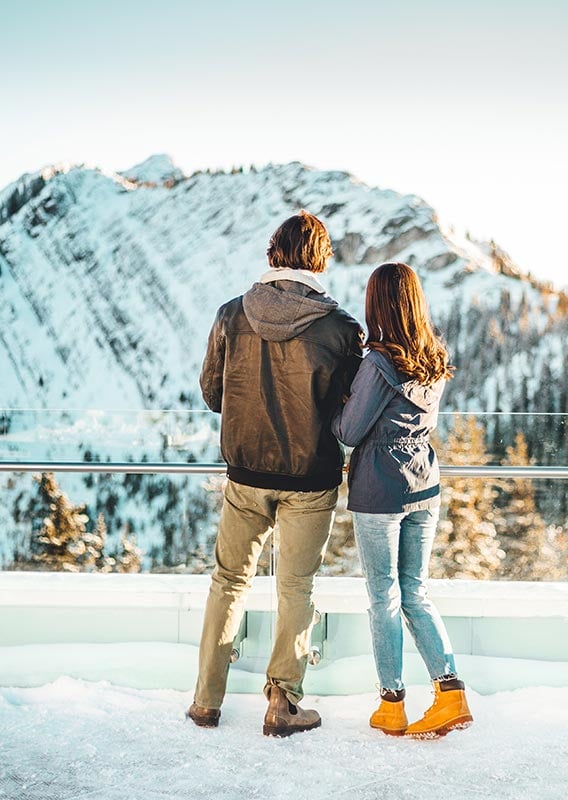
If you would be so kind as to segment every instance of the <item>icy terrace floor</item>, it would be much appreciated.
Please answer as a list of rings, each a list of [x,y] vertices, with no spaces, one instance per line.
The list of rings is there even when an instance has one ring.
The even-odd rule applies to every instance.
[[[0,797],[21,800],[189,800],[200,798],[234,800],[293,798],[297,800],[348,798],[355,800],[415,798],[421,800],[446,798],[508,800],[547,800],[568,798],[568,689],[531,688],[485,696],[469,693],[475,723],[470,729],[433,742],[390,738],[368,727],[367,719],[377,700],[373,694],[347,697],[307,697],[303,705],[316,707],[323,716],[322,728],[286,739],[263,738],[261,730],[266,701],[258,695],[228,695],[218,729],[202,730],[184,719],[183,712],[191,700],[191,693],[166,690],[144,691],[62,677],[51,684],[33,689],[0,689]],[[428,687],[410,687],[407,705],[410,718],[416,718],[432,699]]]

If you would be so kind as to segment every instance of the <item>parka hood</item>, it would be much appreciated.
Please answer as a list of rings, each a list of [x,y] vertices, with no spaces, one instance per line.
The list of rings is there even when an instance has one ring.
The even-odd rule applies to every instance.
[[[243,309],[249,323],[255,332],[263,339],[269,341],[287,341],[302,333],[315,321],[325,316],[338,307],[338,303],[327,295],[314,290],[310,286],[291,280],[279,280],[271,283],[254,283],[251,289],[243,295]]]
[[[367,356],[381,373],[390,386],[405,397],[422,411],[428,412],[438,405],[446,383],[444,379],[440,379],[430,386],[425,386],[414,379],[410,379],[398,371],[390,358],[384,354],[376,351],[370,351]]]

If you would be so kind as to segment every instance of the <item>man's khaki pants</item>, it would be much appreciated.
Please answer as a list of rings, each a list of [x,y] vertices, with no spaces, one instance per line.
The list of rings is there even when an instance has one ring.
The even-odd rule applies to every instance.
[[[323,560],[333,521],[338,488],[317,492],[297,492],[254,488],[227,480],[215,551],[216,564],[206,606],[199,658],[199,674],[194,699],[198,705],[209,708],[220,708],[225,694],[232,646],[243,615],[247,593],[250,588],[264,544],[277,520],[279,525],[279,551],[276,574],[278,609],[272,654],[267,670],[267,687],[276,684],[284,690],[292,703],[296,703],[303,697],[302,684],[306,668],[314,610],[312,599],[313,579]]]

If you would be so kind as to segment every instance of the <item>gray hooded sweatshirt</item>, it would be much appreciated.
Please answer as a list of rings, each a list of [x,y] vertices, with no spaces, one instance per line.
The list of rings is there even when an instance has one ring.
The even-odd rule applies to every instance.
[[[337,302],[327,295],[322,294],[301,283],[287,280],[281,280],[276,282],[266,283],[255,283],[243,296],[243,310],[252,329],[265,341],[288,341],[301,334],[316,320],[326,316],[338,306]]]
[[[349,471],[349,495],[348,508],[354,511],[368,513],[399,513],[427,509],[439,505],[439,468],[436,455],[429,441],[429,434],[436,427],[439,406],[445,382],[442,378],[431,386],[425,386],[399,372],[387,355],[371,350],[365,357],[351,387],[349,400],[333,420],[332,430],[341,442],[355,448],[352,454]]]

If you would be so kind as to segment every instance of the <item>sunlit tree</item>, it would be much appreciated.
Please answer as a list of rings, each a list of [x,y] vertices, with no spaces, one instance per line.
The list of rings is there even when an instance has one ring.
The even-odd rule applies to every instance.
[[[86,529],[89,518],[85,511],[85,505],[75,505],[59,487],[53,473],[43,473],[39,479],[39,490],[41,498],[48,505],[48,513],[43,519],[41,527],[34,532],[33,553],[32,560],[43,569],[77,572],[82,571],[111,571],[115,560],[104,555],[107,534],[104,519],[101,514],[93,530]]]
[[[494,502],[496,493],[492,484],[481,478],[461,478],[445,479],[442,484],[442,509],[432,557],[430,573],[433,578],[467,578],[490,579],[499,571],[504,554],[500,547],[495,524]],[[438,445],[440,460],[447,464],[460,465],[482,465],[487,463],[489,456],[486,451],[484,429],[473,416],[456,416],[452,429],[444,444]]]
[[[533,481],[525,478],[511,478],[503,481],[498,489],[496,527],[501,547],[505,554],[499,572],[500,576],[515,580],[546,580],[560,577],[557,547],[561,540],[555,541],[555,528],[548,529],[537,508]],[[507,447],[505,463],[512,466],[526,466],[530,464],[527,442],[523,432],[517,432],[513,446]]]

